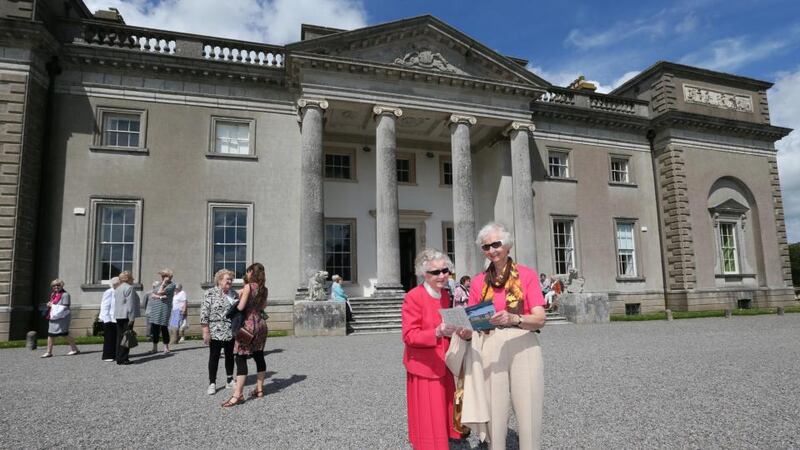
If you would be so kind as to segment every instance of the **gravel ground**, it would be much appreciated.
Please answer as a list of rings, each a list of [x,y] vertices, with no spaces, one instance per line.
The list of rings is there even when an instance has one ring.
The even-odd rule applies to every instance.
[[[68,347],[56,347],[56,357],[44,360],[24,349],[0,350],[0,406],[0,448],[195,448],[354,449],[406,449],[405,376],[401,361],[402,346],[398,334],[335,338],[269,338],[267,397],[225,411],[218,406],[230,392],[224,389],[213,396],[205,395],[207,350],[197,342],[182,344],[169,356],[143,354],[145,344],[134,350],[133,365],[126,367],[100,361],[99,346],[83,346],[81,356],[65,357]],[[800,448],[800,313],[783,316],[766,316],[627,323],[587,326],[551,326],[540,335],[545,354],[546,391],[543,448]],[[510,445],[516,449],[515,434],[510,430]],[[473,439],[467,447],[478,447]]]

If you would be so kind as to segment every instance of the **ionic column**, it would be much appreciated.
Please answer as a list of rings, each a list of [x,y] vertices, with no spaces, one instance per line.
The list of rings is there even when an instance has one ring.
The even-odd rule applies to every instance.
[[[470,127],[478,122],[475,117],[452,114],[449,119],[451,135],[451,154],[453,173],[453,209],[455,257],[455,270],[459,277],[463,275],[474,275],[480,271],[475,243],[476,236],[474,207],[473,202],[472,167],[470,139]]]
[[[328,107],[328,102],[324,100],[301,99],[297,102],[299,110],[299,119],[301,126],[301,153],[300,240],[300,253],[299,282],[297,298],[305,298],[307,291],[307,284],[312,275],[325,268],[324,253],[324,208],[323,177],[324,163],[323,140],[323,120],[324,112]]]
[[[530,135],[535,129],[534,124],[529,122],[512,122],[503,133],[509,137],[510,142],[512,170],[514,229],[516,256],[518,261],[533,268],[537,268],[537,257],[535,231],[533,195],[529,139]]]
[[[397,148],[396,139],[396,120],[403,115],[400,108],[378,105],[373,108],[376,122],[376,189],[377,249],[377,282],[375,296],[392,295],[400,294],[404,291],[401,283],[399,237],[399,218],[396,161]]]

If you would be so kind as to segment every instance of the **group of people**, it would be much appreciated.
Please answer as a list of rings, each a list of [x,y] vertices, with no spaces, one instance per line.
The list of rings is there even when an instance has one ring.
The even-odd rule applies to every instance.
[[[244,402],[244,388],[247,372],[247,359],[251,358],[255,361],[257,373],[256,387],[249,394],[250,399],[263,397],[266,372],[264,349],[267,336],[266,311],[268,291],[265,285],[265,269],[261,263],[253,263],[246,270],[243,288],[237,292],[231,287],[236,274],[226,268],[215,273],[215,286],[206,292],[201,308],[200,319],[204,343],[209,346],[208,370],[210,383],[207,390],[207,394],[216,394],[217,369],[222,350],[225,351],[226,387],[234,390],[232,396],[221,406],[231,407]],[[135,319],[141,316],[142,302],[133,286],[134,280],[130,271],[124,271],[109,281],[109,287],[103,294],[98,318],[103,328],[103,343],[102,360],[123,365],[132,364],[129,358],[130,346],[125,337],[133,330]],[[153,346],[150,352],[155,354],[160,336],[166,353],[170,352],[170,344],[180,342],[187,316],[187,297],[181,285],[173,281],[173,270],[164,269],[158,272],[160,279],[152,284],[152,290],[144,296],[146,324]],[[70,313],[70,296],[64,289],[64,280],[56,279],[51,282],[52,290],[45,315],[48,325],[47,351],[40,357],[45,358],[53,356],[54,337],[65,336],[71,348],[69,355],[79,354],[74,338],[69,335]],[[236,366],[236,374],[234,379],[234,362]]]
[[[434,249],[423,250],[416,258],[415,269],[424,282],[407,293],[402,308],[402,338],[405,345],[403,360],[407,373],[408,439],[415,450],[448,449],[450,439],[462,439],[463,426],[467,426],[494,450],[505,449],[509,411],[512,407],[518,422],[519,449],[527,450],[539,447],[542,418],[544,382],[541,350],[536,332],[545,325],[545,303],[536,271],[512,260],[509,255],[514,239],[502,224],[489,223],[480,230],[476,242],[489,262],[485,271],[469,279],[461,278],[459,286],[468,285],[466,304],[470,306],[491,301],[496,312],[490,319],[493,329],[479,332],[453,326],[443,321],[438,310],[452,306],[447,276],[453,271],[453,263],[446,254]],[[460,388],[460,401],[455,403],[456,381]],[[458,286],[453,291],[455,296],[460,295]]]
[[[556,277],[552,278],[548,277],[544,272],[540,276],[540,287],[545,300],[545,310],[548,312],[558,310],[558,304],[557,299],[563,290],[563,285],[560,279]]]

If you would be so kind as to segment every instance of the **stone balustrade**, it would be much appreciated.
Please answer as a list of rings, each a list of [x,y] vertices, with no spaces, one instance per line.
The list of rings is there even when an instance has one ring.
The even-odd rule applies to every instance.
[[[115,48],[152,53],[225,62],[233,64],[253,65],[283,69],[285,56],[283,47],[242,41],[228,40],[190,34],[143,28],[94,20],[74,20],[62,22],[62,30],[68,42],[84,45]]]
[[[555,87],[550,87],[537,101],[537,103],[554,104],[579,107],[583,108],[626,115],[647,117],[648,113],[648,103],[640,100],[623,98],[590,92],[586,92]]]

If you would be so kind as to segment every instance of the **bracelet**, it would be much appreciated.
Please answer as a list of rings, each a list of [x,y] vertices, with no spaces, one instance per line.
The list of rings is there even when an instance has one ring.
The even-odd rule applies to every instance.
[[[517,315],[518,319],[518,322],[516,326],[519,327],[521,326],[523,322],[522,315]]]

